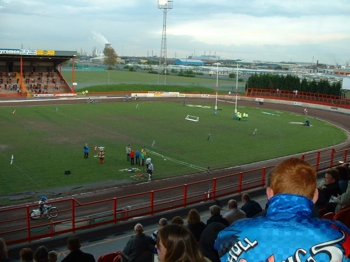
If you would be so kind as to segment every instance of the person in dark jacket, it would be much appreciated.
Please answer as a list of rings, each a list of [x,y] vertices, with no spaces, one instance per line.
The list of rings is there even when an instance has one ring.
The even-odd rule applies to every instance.
[[[191,209],[188,214],[187,219],[188,224],[187,225],[188,229],[189,229],[196,239],[197,243],[198,242],[202,233],[206,226],[204,222],[201,221],[201,218],[199,212],[195,209]]]
[[[246,193],[242,195],[242,199],[243,205],[241,208],[241,210],[245,212],[247,218],[251,218],[258,214],[262,211],[262,209],[259,203],[251,199],[249,194],[247,193]]]
[[[95,262],[95,259],[93,255],[88,253],[86,253],[80,250],[81,246],[80,239],[76,236],[72,236],[68,238],[67,243],[67,249],[71,252],[61,261],[64,262]]]
[[[324,179],[324,184],[318,187],[319,195],[317,202],[315,203],[318,208],[321,208],[326,206],[329,201],[330,201],[332,196],[337,197],[342,194],[341,189],[339,185],[339,174],[337,170],[335,169],[329,169],[326,173]]]
[[[229,224],[228,222],[225,218],[224,219],[220,213],[221,212],[221,208],[217,205],[212,205],[214,206],[210,206],[209,211],[210,209],[211,216],[207,221],[207,225],[206,223],[207,227],[210,223],[217,222],[224,224],[225,226],[229,226]]]
[[[129,262],[133,262],[138,261],[138,259],[141,255],[150,253],[153,255],[151,256],[150,256],[149,260],[153,259],[154,246],[152,243],[152,238],[149,236],[144,234],[144,230],[142,224],[138,223],[134,226],[134,229],[135,235],[129,239],[129,240],[121,253],[121,261],[123,262],[127,261]],[[147,259],[143,259],[143,262],[148,262]]]
[[[204,256],[211,260],[211,262],[220,262],[220,257],[219,259],[218,251],[214,248],[214,244],[216,239],[219,232],[226,228],[227,227],[223,224],[219,222],[214,222],[205,227],[202,233],[199,241],[199,245],[200,249]]]

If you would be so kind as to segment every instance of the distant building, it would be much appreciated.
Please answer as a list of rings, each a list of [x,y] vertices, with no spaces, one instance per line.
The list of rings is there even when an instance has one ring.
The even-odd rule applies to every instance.
[[[190,59],[176,59],[174,62],[175,65],[188,65],[199,66],[203,66],[204,64],[204,62],[200,60]]]
[[[335,75],[346,76],[350,76],[350,69],[334,69],[334,73]]]

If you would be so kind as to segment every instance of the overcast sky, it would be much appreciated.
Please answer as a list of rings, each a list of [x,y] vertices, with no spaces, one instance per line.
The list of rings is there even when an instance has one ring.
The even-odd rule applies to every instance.
[[[173,0],[173,8],[167,12],[167,57],[185,58],[190,55],[217,55],[224,59],[242,59],[246,61],[260,60],[277,62],[284,61],[316,62],[332,64],[344,64],[350,60],[350,0]],[[160,55],[161,40],[163,24],[163,12],[158,10],[158,0],[5,0],[0,0],[0,48],[13,48],[82,51],[91,53],[95,46],[101,52],[106,42],[111,43],[118,55],[141,56]]]

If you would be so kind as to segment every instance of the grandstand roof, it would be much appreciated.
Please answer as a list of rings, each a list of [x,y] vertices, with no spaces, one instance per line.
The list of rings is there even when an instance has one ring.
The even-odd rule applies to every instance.
[[[21,58],[28,61],[29,60],[34,60],[38,61],[39,60],[43,62],[54,62],[54,64],[59,64],[72,58],[76,56],[78,52],[74,51],[68,51],[46,50],[36,50],[14,49],[6,49],[0,48],[0,61],[17,61]]]

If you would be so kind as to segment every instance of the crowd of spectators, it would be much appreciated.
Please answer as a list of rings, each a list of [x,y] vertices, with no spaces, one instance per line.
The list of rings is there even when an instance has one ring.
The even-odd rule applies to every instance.
[[[317,202],[315,204],[319,210],[321,216],[329,212],[339,212],[343,208],[350,205],[350,187],[348,186],[350,182],[350,174],[348,162],[334,168],[330,169],[326,171],[324,178],[318,185],[318,192],[319,194]]]
[[[182,261],[180,262],[193,261],[200,262],[239,261],[234,259],[246,259],[259,257],[259,261],[266,261],[272,256],[281,261],[296,253],[298,248],[304,248],[305,254],[315,245],[319,244],[323,241],[333,241],[332,248],[323,253],[319,250],[321,261],[326,258],[335,259],[329,261],[350,261],[345,249],[350,247],[346,246],[350,239],[341,240],[340,236],[342,231],[349,239],[350,229],[340,222],[320,219],[320,215],[315,211],[330,207],[336,212],[344,207],[350,205],[350,173],[348,164],[344,164],[333,169],[327,170],[323,182],[317,185],[316,170],[305,161],[297,158],[290,158],[279,163],[267,176],[267,186],[266,193],[268,201],[265,209],[261,208],[260,204],[252,199],[248,193],[244,193],[241,198],[242,204],[240,208],[236,199],[230,199],[227,204],[227,212],[221,216],[221,207],[217,205],[209,206],[210,215],[205,224],[196,208],[190,209],[185,220],[180,216],[175,216],[170,220],[164,217],[159,220],[158,228],[149,235],[145,234],[143,224],[137,223],[134,227],[134,233],[122,250],[110,250],[120,255],[120,261],[139,262],[155,261],[155,258],[163,262]],[[21,250],[19,254],[20,261],[57,261],[58,253],[53,250],[49,251],[45,246],[41,246],[34,250],[28,247]],[[76,261],[96,261],[93,254],[82,252],[79,237],[72,236],[67,239],[67,247],[69,254],[61,261],[65,262]],[[14,261],[7,258],[7,249],[5,241],[0,237],[0,261]],[[317,257],[317,252],[308,255]],[[282,254],[279,250],[285,245]],[[242,243],[243,238],[245,247]]]
[[[60,86],[65,85],[64,79],[59,77],[59,75],[53,71],[45,73],[41,72],[31,72],[29,73],[23,72],[22,76],[23,78],[23,84],[25,85],[29,92],[34,93],[48,93],[54,91],[60,91]],[[13,73],[15,72],[9,73],[0,72],[0,91],[4,90],[7,91],[14,91],[18,93],[22,93],[19,74]]]

